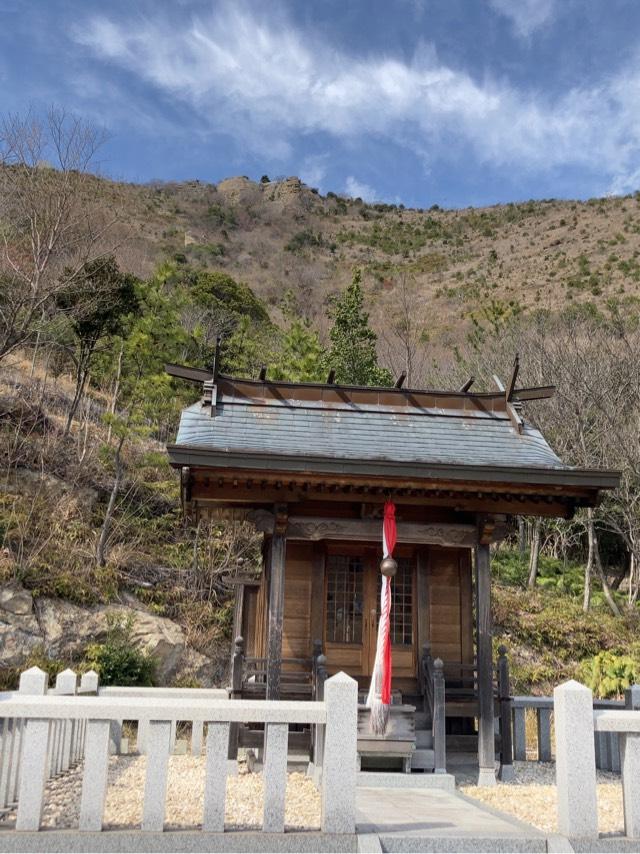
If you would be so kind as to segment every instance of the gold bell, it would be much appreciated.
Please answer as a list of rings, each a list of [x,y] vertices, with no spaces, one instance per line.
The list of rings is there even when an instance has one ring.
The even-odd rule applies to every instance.
[[[398,566],[396,561],[391,557],[389,556],[384,558],[381,562],[380,567],[381,573],[386,577],[393,578],[396,574]]]

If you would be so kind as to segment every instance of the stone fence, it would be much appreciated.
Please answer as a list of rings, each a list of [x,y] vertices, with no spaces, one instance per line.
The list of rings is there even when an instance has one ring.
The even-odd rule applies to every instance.
[[[61,674],[53,692],[47,692],[47,675],[35,667],[21,675],[19,692],[0,693],[0,721],[2,725],[2,752],[0,756],[0,783],[6,795],[3,806],[17,806],[16,830],[31,831],[40,829],[46,780],[83,760],[79,830],[102,831],[110,752],[115,752],[123,721],[137,723],[139,740],[147,757],[141,830],[163,831],[169,758],[178,721],[192,724],[192,752],[202,750],[202,728],[207,725],[204,805],[202,827],[206,831],[223,832],[230,728],[235,723],[264,723],[265,741],[263,832],[284,832],[288,729],[290,724],[312,725],[324,729],[321,783],[321,829],[326,833],[354,833],[357,754],[357,683],[342,672],[326,681],[323,702],[228,700],[219,692],[196,689],[99,689],[96,673],[85,674],[76,693],[77,677],[71,670]]]
[[[552,762],[552,724],[554,708],[554,698],[547,696],[513,696],[511,701],[513,720],[513,756],[515,760],[524,761],[533,759],[542,762]],[[595,731],[594,736],[596,767],[605,771],[620,772],[620,752],[618,735],[614,732],[601,732]],[[640,686],[634,686],[625,692],[625,700],[607,700],[593,699],[593,711],[622,710],[640,709]],[[536,738],[532,740],[526,726],[528,714],[535,716],[535,726]]]
[[[560,833],[571,838],[578,837],[594,838],[598,836],[598,824],[595,740],[595,734],[617,734],[620,750],[625,830],[627,837],[640,839],[640,710],[594,710],[592,691],[575,681],[568,681],[554,690],[557,795],[558,799],[558,826]]]

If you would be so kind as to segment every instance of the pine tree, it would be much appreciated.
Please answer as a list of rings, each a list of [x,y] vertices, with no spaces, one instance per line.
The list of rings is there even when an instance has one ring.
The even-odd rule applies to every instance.
[[[291,323],[283,338],[282,349],[270,374],[276,379],[297,382],[319,382],[327,378],[323,360],[324,354],[317,333],[311,326],[310,321],[295,318]]]
[[[361,271],[356,269],[352,282],[335,303],[333,311],[334,324],[330,332],[331,347],[325,361],[326,368],[335,370],[335,378],[337,383],[368,386],[383,386],[392,384],[392,377],[389,371],[378,365],[376,348],[377,336],[369,325],[369,316],[364,310],[364,299],[361,282]]]

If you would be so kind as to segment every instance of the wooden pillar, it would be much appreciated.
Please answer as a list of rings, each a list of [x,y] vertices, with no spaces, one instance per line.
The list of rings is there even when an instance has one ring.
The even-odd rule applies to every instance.
[[[479,741],[478,745],[479,771],[478,785],[487,786],[496,785],[495,766],[495,744],[492,645],[491,597],[490,548],[488,544],[479,544],[476,548],[475,560],[476,578],[476,615],[477,675],[479,718]]]
[[[280,687],[282,663],[282,639],[284,600],[286,546],[286,529],[287,523],[286,506],[277,506],[275,510],[275,524],[269,552],[270,568],[270,582],[268,612],[267,679],[266,700],[280,700]]]

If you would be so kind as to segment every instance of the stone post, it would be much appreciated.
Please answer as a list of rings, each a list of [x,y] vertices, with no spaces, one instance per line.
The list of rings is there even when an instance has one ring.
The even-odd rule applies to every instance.
[[[640,711],[640,685],[634,685],[625,690],[625,708],[629,710],[636,710]]]
[[[624,733],[620,732],[620,746],[624,812],[625,832],[626,836],[635,839],[640,838],[640,734],[628,732]]]
[[[61,737],[61,750],[57,771],[67,772],[74,761],[73,753],[74,743],[74,738],[78,722],[72,719],[61,721],[62,726]],[[55,693],[59,695],[75,695],[77,692],[78,680],[77,674],[69,668],[56,675]]]
[[[586,687],[572,680],[557,687],[554,692],[555,733],[556,745],[556,774],[558,805],[558,828],[560,833],[568,837],[598,837],[598,825],[594,732],[592,692]]]
[[[77,692],[81,694],[97,695],[99,692],[99,675],[95,670],[90,670],[81,675],[79,691]],[[87,726],[87,720],[81,720],[77,727],[77,731],[75,735],[75,747],[74,751],[76,760],[79,761],[84,755]]]
[[[321,823],[322,831],[328,833],[344,833],[353,834],[355,830],[356,806],[355,802],[357,770],[357,717],[358,689],[357,682],[341,671],[326,681],[325,685],[326,723],[321,791],[322,801],[322,816]]]
[[[24,729],[24,745],[19,768],[20,754],[14,753],[12,770],[19,785],[18,806],[16,821],[16,831],[39,830],[42,816],[43,799],[48,763],[49,721],[45,719],[29,719]],[[24,694],[43,695],[47,694],[48,674],[34,666],[20,675],[19,693]]]
[[[79,693],[85,694],[98,693],[99,683],[99,678],[98,673],[92,670],[89,670],[82,674],[80,682],[80,686]]]

